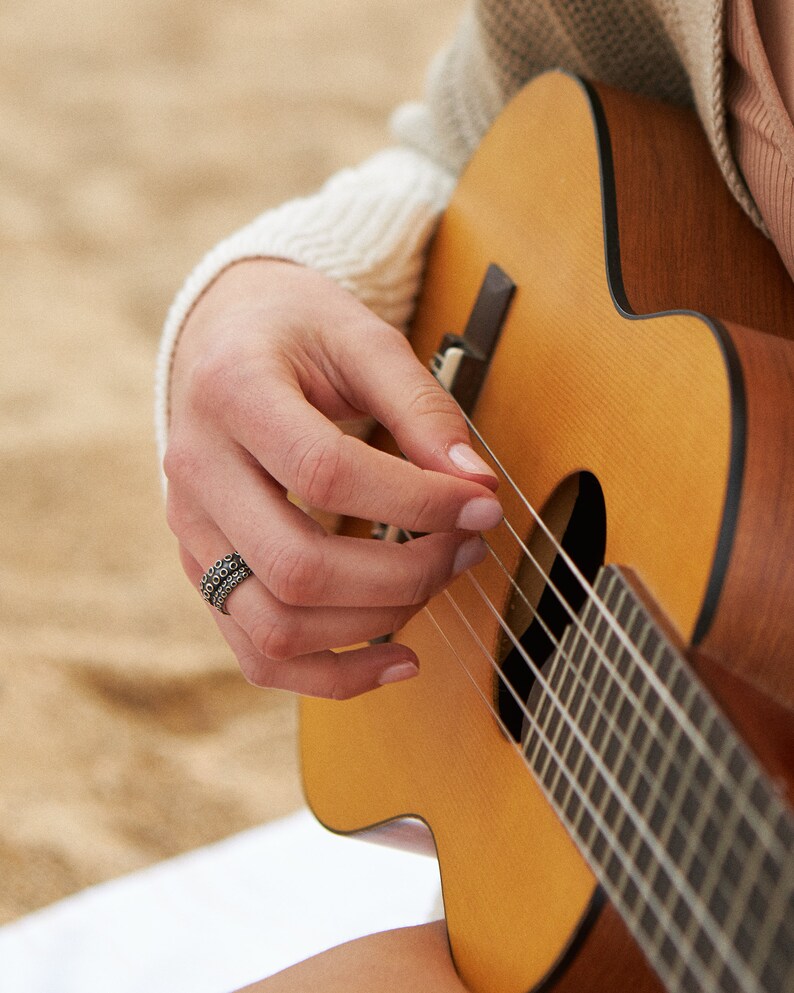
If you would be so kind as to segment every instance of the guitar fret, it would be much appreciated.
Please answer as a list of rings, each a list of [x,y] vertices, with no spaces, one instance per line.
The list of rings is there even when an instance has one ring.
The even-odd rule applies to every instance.
[[[772,993],[785,993],[783,985],[786,976],[790,976],[794,971],[794,892],[787,895],[779,890],[777,900],[770,907],[769,918],[780,922],[775,934],[770,931],[768,940],[769,950],[762,973],[765,982]]]
[[[558,780],[567,764],[566,759],[576,739],[570,730],[571,723],[561,720],[559,706],[553,705],[547,691],[544,695],[546,713],[554,714],[556,719],[552,721],[547,717],[544,723],[542,712],[540,717],[541,731],[550,742],[549,754],[540,759],[533,755],[532,763],[533,767],[547,787],[555,795],[558,789]],[[574,675],[575,670],[582,657],[582,634],[585,629],[583,625],[575,629],[569,628],[561,643],[556,657],[550,668],[547,681],[564,707],[567,698],[575,689],[578,682]],[[562,757],[562,763],[558,764],[554,773],[555,778],[550,780],[548,773],[550,767],[549,760],[553,752]],[[582,692],[581,707],[586,705],[587,695]],[[564,661],[575,663],[571,665],[563,665]],[[554,796],[562,806],[565,802]]]
[[[679,659],[672,660],[674,694],[684,706],[697,719],[707,712],[707,706],[695,683],[690,680],[688,684],[684,683],[682,677],[685,673]],[[689,768],[696,755],[688,740],[681,732],[681,726],[676,727],[676,754],[689,753],[685,770]],[[732,774],[738,778],[746,764],[742,754],[735,749],[731,767]],[[726,735],[720,735],[718,752],[722,751],[728,739]],[[636,635],[632,638],[641,654],[646,654]],[[686,792],[683,796],[676,812],[680,813],[687,798]],[[714,711],[711,716],[711,725],[715,726],[717,715]],[[629,624],[625,625],[630,635],[634,633]],[[665,785],[672,785],[671,778],[664,780]],[[709,776],[709,785],[715,781],[715,776]],[[695,804],[695,810],[701,810],[703,805]],[[635,720],[639,715],[639,707],[635,711]],[[656,660],[652,658],[649,660],[653,665]],[[632,789],[626,790],[631,795]],[[683,749],[681,743],[686,743]],[[635,782],[639,776],[634,776]]]
[[[727,821],[723,826],[721,839],[711,861],[701,891],[704,904],[708,906],[713,916],[721,926],[725,928],[727,915],[730,911],[731,901],[721,890],[719,884],[721,880],[727,878],[724,872],[719,872],[727,863],[729,854],[733,854],[737,860],[740,872],[744,872],[744,864],[742,859],[733,847],[735,839],[732,835],[732,830],[741,817],[741,812],[737,806],[730,810]],[[747,851],[744,858],[750,857]]]
[[[595,706],[597,698],[595,688],[601,664],[596,655],[591,649],[587,649],[568,661],[581,663],[576,688],[578,698],[574,704],[572,700],[567,709],[571,723],[576,725],[586,734],[589,729],[592,717],[596,712]],[[571,735],[563,757],[567,767],[575,776],[575,770],[571,765],[568,760],[574,745],[577,740],[575,736]],[[584,710],[589,704],[591,708],[591,718],[586,720],[584,716]],[[583,678],[581,674],[587,671],[590,660],[594,661],[587,677]],[[566,700],[561,696],[563,707]],[[572,664],[569,668],[574,669]]]
[[[744,898],[738,897],[735,904],[749,913],[736,916],[736,923],[730,935],[739,951],[755,971],[762,971],[763,964],[777,957],[779,959],[777,970],[781,975],[794,966],[794,892],[787,893],[781,888],[769,892],[769,883],[766,884],[766,893],[761,890],[763,875],[760,868],[766,853],[756,845],[752,860],[745,863],[743,876],[745,893]],[[781,922],[776,930],[762,927],[751,932],[748,926],[748,917],[760,925],[769,920]]]
[[[692,971],[686,957],[680,954],[675,954],[670,965],[670,971],[668,985],[675,989],[680,990],[700,991],[701,987],[695,975]],[[687,922],[683,925],[674,915],[674,919],[680,928],[687,947],[696,950],[696,933],[700,926],[697,916],[689,911]],[[714,948],[712,944],[707,958],[700,957],[706,966],[714,952]]]
[[[598,749],[612,769],[616,767],[618,783],[626,789],[626,779],[633,781],[641,774],[641,766],[630,757],[629,750],[632,737],[640,720],[640,710],[629,711],[628,721],[624,730],[614,725],[610,733],[605,736],[605,748]],[[620,805],[612,795],[613,814],[608,807],[601,811],[605,816],[605,820],[631,857],[640,836],[625,807]],[[618,619],[643,647],[649,630],[643,626],[641,612],[638,605],[627,599],[625,590],[620,590],[618,603],[613,605]],[[647,681],[640,687],[635,686],[639,670],[630,653],[624,646],[620,646],[620,659],[616,667],[625,680],[634,679],[635,687],[644,695],[648,685]],[[607,872],[614,876],[609,867],[615,863],[607,865]],[[618,884],[618,879],[613,877],[613,883]],[[624,617],[624,607],[629,611]],[[601,725],[606,730],[606,721]],[[624,880],[629,878],[624,874]]]
[[[792,974],[790,925],[783,922],[777,929],[764,925],[770,914],[791,915],[794,887],[790,863],[784,872],[779,852],[794,848],[792,820],[763,781],[757,767],[616,571],[603,569],[596,583],[597,594],[620,626],[622,637],[591,598],[565,632],[544,670],[544,690],[531,696],[537,723],[526,736],[525,753],[545,791],[653,963],[669,977],[668,989],[702,991],[704,976],[711,976],[719,993],[734,990],[781,993],[783,978]]]
[[[637,810],[644,815],[649,800],[652,794],[652,790],[645,767],[648,761],[648,754],[656,738],[650,729],[658,720],[659,712],[663,705],[661,697],[655,693],[652,704],[648,708],[648,699],[650,695],[650,683],[646,682],[640,702],[649,718],[648,722],[640,720],[640,712],[638,707],[637,728],[643,730],[640,747],[635,749],[637,759],[634,771],[629,781],[625,786],[627,794],[634,797]],[[660,641],[654,652],[661,651],[663,647]]]
[[[677,831],[680,835],[680,826],[681,816],[688,793],[688,782],[690,778],[687,774],[700,758],[697,752],[690,744],[688,755],[684,761],[684,765],[677,768],[673,777],[675,784],[672,790],[667,790],[669,801],[666,806],[665,820],[661,828],[657,833],[658,840],[664,845],[671,845],[673,833]],[[674,857],[679,863],[683,856],[683,852],[677,840],[676,845],[672,852]],[[678,747],[678,740],[674,739],[672,743],[673,747],[673,755],[680,754]],[[681,835],[681,840],[685,845],[686,839]],[[683,733],[679,729],[678,739]],[[672,770],[672,755],[670,767]],[[666,776],[663,783],[668,781]]]
[[[701,843],[700,832],[693,830],[685,836],[676,824],[676,820],[681,820],[693,827],[699,811],[705,810],[702,805],[690,803],[688,816],[684,815],[688,799],[694,798],[687,784],[687,773],[698,756],[691,748],[679,781],[685,785],[668,809],[667,823],[660,834],[660,839],[675,858],[680,860],[682,855],[687,852],[687,862],[691,865],[699,852],[699,845],[687,845],[688,839],[693,837]],[[673,910],[673,918],[681,929],[685,938],[695,918],[690,909],[680,897],[676,900]],[[696,695],[690,691],[681,691],[679,682],[677,696],[690,709]],[[679,740],[675,741],[672,756],[680,755],[682,751]],[[734,763],[730,769],[735,775],[741,772],[743,765]],[[709,786],[717,782],[716,776],[712,776]],[[675,844],[670,843],[674,832],[677,839]],[[723,883],[723,876],[718,876],[719,884]],[[738,930],[738,926],[734,930],[734,935]],[[670,780],[664,779],[666,785]],[[678,978],[678,970],[674,975]]]
[[[681,864],[681,869],[697,892],[701,892],[709,865],[713,863],[716,853],[717,844],[722,833],[715,823],[712,810],[713,798],[720,784],[715,775],[709,781],[704,792],[699,797],[689,788],[686,795],[691,796],[696,806],[695,816],[691,823],[692,835],[700,840],[701,847],[691,846]],[[705,852],[700,850],[705,847]]]
[[[653,693],[653,701],[649,707],[648,702],[651,693],[650,682],[646,681],[638,698],[640,706],[636,709],[635,726],[631,733],[631,739],[634,744],[636,759],[636,764],[631,777],[625,785],[626,790],[632,795],[637,795],[640,790],[640,781],[643,777],[644,766],[647,760],[649,750],[654,742],[654,734],[650,729],[658,720],[659,709],[662,705],[662,701],[658,694]],[[638,646],[638,650],[643,651],[650,638],[650,631],[648,631]],[[647,792],[638,805],[638,810],[643,811],[649,792]],[[655,650],[660,651],[662,646],[660,642]],[[643,720],[646,714],[650,717],[650,721]],[[635,743],[638,736],[640,740],[639,746]],[[645,783],[647,788],[647,777]]]

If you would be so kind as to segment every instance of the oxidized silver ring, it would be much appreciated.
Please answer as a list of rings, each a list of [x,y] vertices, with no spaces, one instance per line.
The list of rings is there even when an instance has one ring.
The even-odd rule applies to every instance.
[[[214,565],[205,572],[200,581],[199,588],[204,599],[223,614],[228,614],[224,603],[230,594],[240,583],[253,574],[250,568],[237,552],[232,552],[217,560]]]

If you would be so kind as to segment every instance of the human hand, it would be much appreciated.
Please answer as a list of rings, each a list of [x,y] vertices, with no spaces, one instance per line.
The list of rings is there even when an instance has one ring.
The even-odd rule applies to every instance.
[[[501,518],[494,472],[470,449],[467,425],[455,403],[415,357],[404,337],[331,280],[313,270],[274,260],[238,262],[219,277],[194,308],[181,334],[172,371],[170,430],[164,466],[168,480],[167,519],[179,541],[182,565],[195,587],[208,566],[235,549],[254,571],[225,601],[229,616],[212,612],[249,682],[313,695],[344,699],[417,673],[418,658],[407,646],[387,642],[339,653],[330,650],[394,632],[460,572],[485,558],[485,544],[476,532],[494,527]],[[320,525],[287,499],[288,491],[322,511],[384,522],[427,535],[403,544],[327,534]],[[345,433],[333,422],[373,416],[391,432],[408,460],[392,457]]]

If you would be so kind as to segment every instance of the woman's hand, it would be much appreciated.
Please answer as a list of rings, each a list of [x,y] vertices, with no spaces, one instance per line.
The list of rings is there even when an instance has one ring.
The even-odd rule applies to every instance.
[[[494,474],[469,446],[468,428],[455,403],[416,359],[404,337],[325,276],[286,262],[258,260],[238,263],[221,275],[196,305],[183,330],[173,364],[169,442],[164,464],[168,482],[168,520],[178,539],[183,567],[195,587],[209,565],[236,549],[254,573],[230,594],[225,605],[230,617],[212,611],[245,676],[256,685],[277,687],[311,695],[346,698],[417,673],[417,658],[408,647],[388,642],[337,654],[330,649],[361,642],[397,630],[456,574],[484,558],[485,546],[477,532],[496,526],[501,517]],[[403,544],[330,535],[286,498],[288,491],[321,511],[380,521],[427,535]],[[373,416],[390,431],[409,461],[389,456],[344,433],[333,422]]]

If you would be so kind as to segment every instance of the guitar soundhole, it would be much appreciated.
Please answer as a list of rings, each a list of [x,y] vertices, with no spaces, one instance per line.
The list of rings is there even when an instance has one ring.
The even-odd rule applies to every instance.
[[[585,592],[576,576],[539,528],[535,528],[526,542],[537,564],[523,556],[515,577],[520,593],[512,589],[503,615],[522,649],[536,665],[543,667],[571,620],[571,613],[579,610],[585,600]],[[601,485],[592,473],[582,472],[562,482],[544,510],[543,517],[562,546],[588,581],[592,582],[604,561],[606,534],[606,509]],[[499,650],[502,677],[498,679],[497,701],[500,714],[511,735],[518,741],[522,739],[523,711],[507,684],[511,686],[519,700],[528,702],[535,679],[532,669],[509,637],[503,634]],[[548,581],[540,575],[538,566],[549,576]]]

